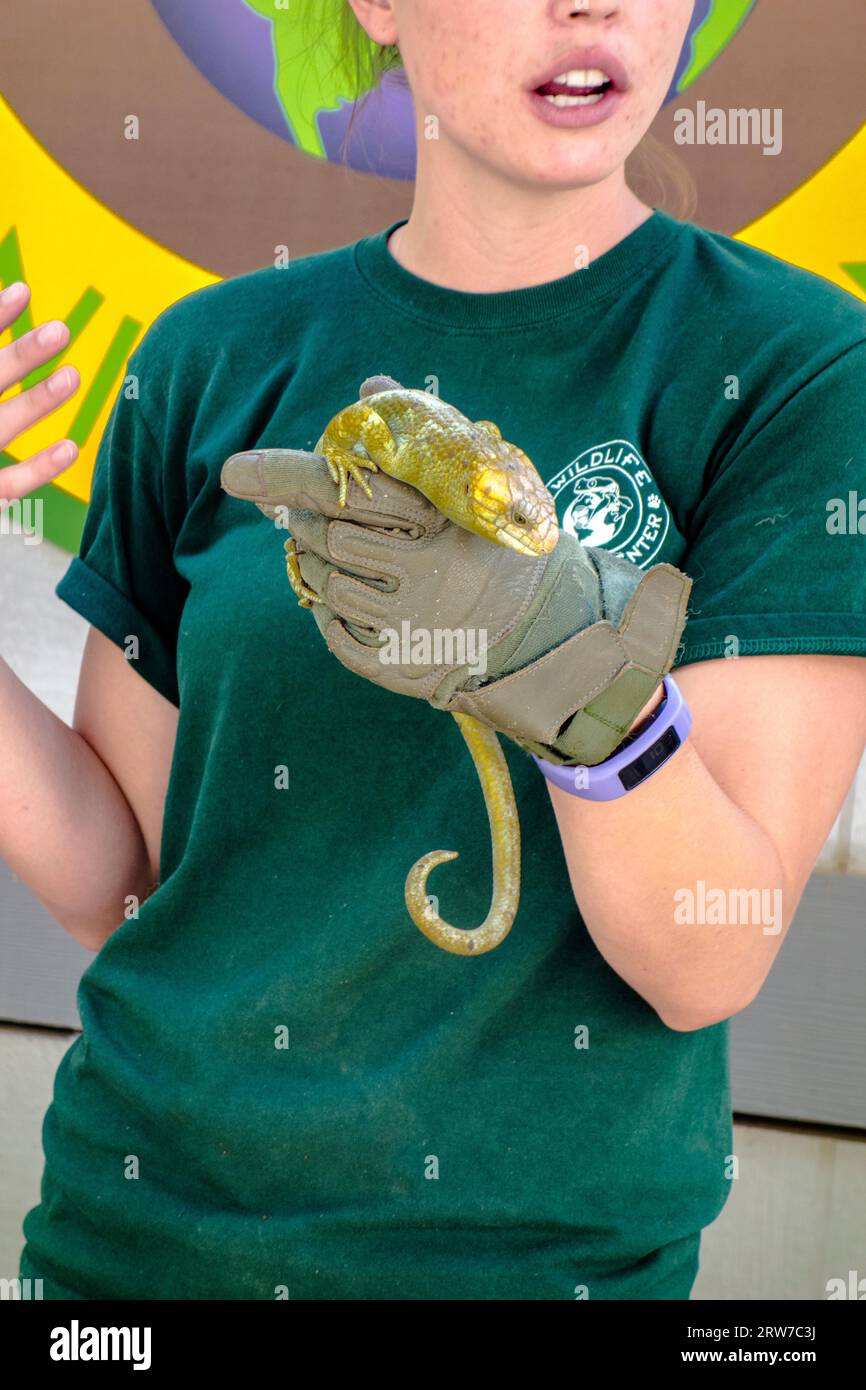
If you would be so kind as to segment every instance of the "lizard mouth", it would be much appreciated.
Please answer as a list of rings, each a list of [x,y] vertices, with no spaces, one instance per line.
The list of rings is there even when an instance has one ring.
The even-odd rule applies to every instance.
[[[532,500],[515,503],[503,511],[483,504],[476,505],[475,514],[490,539],[498,544],[527,556],[538,557],[548,554],[554,549],[558,541],[559,527],[555,509],[552,505],[538,504]]]
[[[498,538],[500,543],[524,555],[538,557],[548,554],[554,549],[558,541],[559,529],[556,524],[536,528],[532,534],[528,534],[519,523],[504,521],[498,528]]]
[[[490,456],[489,463],[477,469],[465,486],[466,502],[478,530],[493,542],[528,556],[540,556],[550,553],[557,543],[559,528],[555,504],[528,457],[515,446],[502,443]]]

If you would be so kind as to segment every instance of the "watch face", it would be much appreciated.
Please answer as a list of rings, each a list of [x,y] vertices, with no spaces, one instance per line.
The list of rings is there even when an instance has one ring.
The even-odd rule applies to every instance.
[[[675,728],[670,727],[649,748],[618,774],[625,789],[630,790],[642,782],[673,754],[680,745],[681,739]]]

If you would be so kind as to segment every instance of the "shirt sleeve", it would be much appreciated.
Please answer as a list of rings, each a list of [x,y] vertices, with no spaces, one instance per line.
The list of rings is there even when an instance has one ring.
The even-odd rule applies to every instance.
[[[735,654],[812,653],[866,655],[866,416],[866,341],[849,346],[804,383],[781,390],[755,414],[713,474],[688,526],[689,546],[679,566],[694,580],[677,665]]]
[[[165,511],[163,461],[143,409],[140,393],[149,338],[148,334],[127,362],[127,373],[117,395],[97,451],[89,503],[79,551],[56,586],[55,594],[126,652],[137,672],[174,705],[179,706],[176,660],[178,625],[189,586],[175,568],[172,538]]]

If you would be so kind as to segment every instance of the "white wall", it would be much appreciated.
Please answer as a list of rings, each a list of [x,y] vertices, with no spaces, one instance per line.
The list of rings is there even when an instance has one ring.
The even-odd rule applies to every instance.
[[[23,536],[0,533],[0,654],[24,682],[58,715],[71,723],[78,670],[88,624],[52,592],[68,566],[71,555],[46,540],[32,545]]]

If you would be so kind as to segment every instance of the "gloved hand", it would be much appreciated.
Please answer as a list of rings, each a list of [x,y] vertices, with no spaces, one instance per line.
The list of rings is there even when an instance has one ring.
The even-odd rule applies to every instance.
[[[322,598],[311,609],[330,650],[346,667],[392,691],[428,700],[434,707],[471,714],[528,750],[556,763],[593,765],[610,756],[673,663],[685,620],[692,580],[668,563],[645,570],[603,549],[584,546],[563,531],[553,552],[530,558],[495,544],[447,520],[419,491],[382,472],[364,474],[372,499],[352,479],[343,509],[323,456],[298,450],[268,449],[233,455],[223,465],[220,482],[229,495],[251,501],[296,539],[302,582]]]

